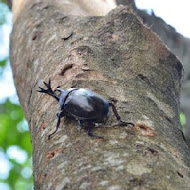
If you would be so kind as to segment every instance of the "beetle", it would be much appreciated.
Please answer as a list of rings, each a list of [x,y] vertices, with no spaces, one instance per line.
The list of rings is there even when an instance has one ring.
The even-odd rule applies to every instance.
[[[61,89],[60,86],[53,90],[52,91],[51,82],[50,78],[47,84],[45,81],[43,82],[47,89],[45,89],[39,86],[39,88],[38,92],[47,94],[51,96],[57,100],[59,102],[60,110],[57,114],[58,121],[57,122],[56,128],[48,137],[49,140],[53,134],[55,134],[59,127],[60,123],[62,117],[71,117],[78,121],[79,125],[86,131],[89,136],[99,138],[104,138],[99,136],[92,133],[92,127],[96,124],[101,124],[105,122],[108,118],[109,114],[109,107],[111,106],[114,114],[117,120],[119,125],[123,126],[130,125],[134,126],[134,124],[130,122],[123,121],[118,113],[114,104],[103,97],[87,88],[75,88]],[[56,94],[56,91],[60,92],[58,93],[60,94]]]

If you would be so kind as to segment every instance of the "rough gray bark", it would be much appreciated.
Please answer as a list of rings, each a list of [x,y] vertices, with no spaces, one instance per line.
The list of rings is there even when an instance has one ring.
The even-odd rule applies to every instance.
[[[152,15],[148,15],[145,11],[141,11],[136,9],[137,10],[137,14],[143,19],[143,22],[162,39],[173,53],[182,61],[184,68],[184,72],[180,98],[181,106],[180,104],[181,110],[185,115],[186,117],[186,122],[184,132],[187,144],[189,144],[188,145],[190,149],[190,52],[190,39],[185,37],[178,33],[176,31],[173,27],[165,23],[161,18],[157,17],[153,14]]]
[[[151,30],[146,28],[130,9],[122,7],[117,8],[104,17],[80,17],[68,16],[61,6],[57,7],[54,1],[41,1],[28,3],[15,22],[11,36],[11,46],[10,57],[19,98],[29,124],[33,148],[33,158],[34,180],[35,189],[54,189],[58,190],[65,189],[74,190],[78,189],[117,190],[130,189],[185,190],[190,188],[189,181],[189,153],[183,138],[179,120],[179,95],[182,66],[178,59],[168,50]],[[94,129],[95,133],[104,136],[106,140],[102,141],[88,137],[84,131],[80,130],[76,121],[70,120],[62,121],[60,129],[49,142],[46,137],[54,129],[57,120],[55,115],[58,109],[58,104],[50,97],[36,92],[39,80],[47,80],[52,79],[53,86],[62,85],[62,88],[75,87],[84,87],[89,88],[109,99],[115,99],[117,108],[123,119],[134,122],[136,127],[110,127],[115,121],[112,114],[106,126]]]
[[[147,14],[143,11],[138,11],[139,15],[143,20],[143,22],[150,26],[153,31],[157,33],[160,37],[167,45],[173,53],[179,57],[182,62],[184,66],[184,74],[181,92],[181,98],[180,96],[181,104],[181,109],[184,113],[186,116],[186,120],[185,131],[184,131],[187,143],[190,148],[190,53],[189,55],[190,49],[190,39],[184,37],[180,34],[176,32],[174,28],[169,25],[166,24],[163,20],[159,18],[154,15],[151,16]]]
[[[176,31],[173,27],[169,25],[165,22],[159,17],[157,17],[152,11],[152,15],[147,14],[145,10],[138,10],[135,5],[134,0],[116,0],[117,4],[120,4],[133,7],[133,10],[135,10],[138,16],[142,18],[144,24],[145,24],[160,37],[172,52],[182,61],[184,68],[184,72],[182,86],[180,96],[180,107],[181,111],[185,114],[186,118],[186,123],[184,127],[184,133],[186,141],[190,150],[190,52],[190,39],[185,37]]]

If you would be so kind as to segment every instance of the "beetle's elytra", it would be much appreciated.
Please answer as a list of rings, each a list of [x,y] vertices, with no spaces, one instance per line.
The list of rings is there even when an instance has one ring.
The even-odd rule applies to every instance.
[[[109,113],[109,107],[111,106],[114,114],[118,122],[119,122],[118,125],[130,125],[134,126],[134,124],[130,122],[128,122],[122,121],[116,109],[114,104],[98,94],[86,88],[73,88],[65,89],[57,88],[53,91],[51,87],[51,82],[50,78],[48,83],[44,82],[43,82],[47,89],[40,87],[39,88],[38,92],[45,93],[51,96],[56,99],[59,103],[60,107],[60,111],[57,114],[58,119],[55,131],[48,136],[49,140],[53,134],[55,134],[59,127],[61,118],[64,117],[71,117],[77,120],[80,126],[85,129],[88,135],[92,137],[101,138],[103,138],[92,133],[92,128],[95,124],[96,123],[102,123],[106,121],[108,117]],[[56,93],[56,90],[60,92],[58,96]]]

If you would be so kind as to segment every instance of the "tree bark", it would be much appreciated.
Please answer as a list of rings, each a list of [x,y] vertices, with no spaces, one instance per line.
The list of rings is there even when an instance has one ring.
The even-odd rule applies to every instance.
[[[146,28],[131,9],[126,7],[118,7],[104,17],[90,17],[70,16],[68,10],[57,1],[38,0],[27,2],[15,21],[11,38],[11,44],[10,57],[19,98],[29,124],[33,149],[34,188],[43,190],[54,189],[58,190],[65,189],[73,190],[80,189],[114,190],[133,189],[146,189],[169,190],[190,189],[189,181],[190,177],[189,172],[189,153],[183,137],[179,119],[179,95],[182,66],[180,62],[166,47],[150,29]],[[104,136],[105,140],[93,139],[78,127],[78,123],[71,119],[62,119],[61,126],[56,134],[49,141],[47,137],[54,129],[57,121],[56,114],[58,110],[58,105],[56,101],[47,95],[37,93],[39,80],[47,81],[51,77],[54,88],[60,84],[63,88],[78,87],[89,88],[109,99],[114,99],[119,112],[123,119],[135,123],[135,127],[111,127],[115,120],[112,113],[106,125],[107,126],[95,127],[94,132],[99,135]],[[73,10],[80,9],[80,3],[73,5]]]
[[[159,35],[160,39],[164,41],[170,50],[182,61],[184,69],[183,79],[181,91],[180,100],[181,106],[180,104],[181,111],[185,114],[186,118],[186,121],[184,129],[184,133],[186,140],[190,150],[190,53],[189,55],[190,49],[190,39],[189,39],[178,33],[176,31],[173,27],[164,22],[161,18],[155,16],[154,13],[151,15],[149,15],[144,11],[137,10],[137,14],[143,19],[143,23],[150,27],[152,31],[153,31],[158,35]]]

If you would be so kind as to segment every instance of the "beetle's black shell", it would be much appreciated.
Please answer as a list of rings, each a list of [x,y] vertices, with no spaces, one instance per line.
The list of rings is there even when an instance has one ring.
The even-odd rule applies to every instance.
[[[91,121],[97,123],[101,123],[105,121],[107,119],[109,111],[109,102],[101,96],[90,90],[90,89],[81,88],[79,89],[71,89],[61,90],[60,101],[61,110],[63,110],[68,113],[76,119],[79,120],[86,120]],[[67,94],[66,96],[66,92],[67,90]]]

